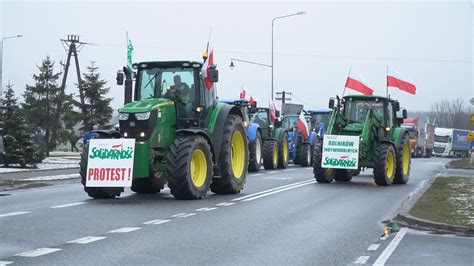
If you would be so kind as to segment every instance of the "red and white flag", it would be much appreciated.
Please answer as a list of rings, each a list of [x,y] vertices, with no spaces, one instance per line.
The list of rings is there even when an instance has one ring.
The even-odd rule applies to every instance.
[[[251,104],[252,106],[255,101],[252,96],[250,96],[249,102],[250,106]]]
[[[367,85],[362,82],[362,79],[352,72],[349,72],[349,74],[346,81],[345,87],[351,89],[355,90],[362,93],[363,94],[368,95],[372,95],[374,90]]]
[[[209,51],[207,60],[204,63],[201,70],[205,85],[208,89],[211,89],[213,85],[209,78],[209,73],[208,73],[211,66],[212,64],[213,66],[213,51],[212,47],[207,50]]]
[[[270,100],[269,105],[270,116],[272,123],[277,119],[276,115],[276,111],[277,109],[273,100]]]
[[[240,94],[240,99],[246,99],[246,90],[242,88]]]
[[[309,128],[303,113],[303,111],[301,111],[301,112],[298,119],[297,123],[297,127],[302,134],[303,134],[304,140],[307,140],[309,135]]]
[[[413,83],[409,82],[404,79],[401,78],[400,74],[399,74],[392,70],[388,68],[387,69],[387,87],[395,87],[407,92],[411,94],[416,94],[416,87]]]

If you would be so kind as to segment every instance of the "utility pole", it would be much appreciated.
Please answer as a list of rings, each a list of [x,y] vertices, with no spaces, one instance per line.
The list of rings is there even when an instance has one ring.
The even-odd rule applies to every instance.
[[[80,71],[79,64],[78,54],[82,49],[84,45],[89,43],[80,42],[78,35],[67,35],[67,39],[60,39],[67,53],[67,58],[66,63],[64,67],[64,72],[61,87],[61,97],[64,101],[65,95],[65,89],[70,62],[71,56],[73,56],[75,60],[75,63],[77,78],[79,93],[81,106],[81,110],[83,117],[83,121],[86,126],[88,121],[88,116],[87,111],[85,107],[85,100],[84,93],[82,88],[82,84]]]
[[[281,95],[281,97],[277,97],[274,99],[279,100],[283,101],[282,102],[282,105],[286,103],[286,101],[291,101],[291,92],[283,91],[279,92],[276,92],[277,95]]]

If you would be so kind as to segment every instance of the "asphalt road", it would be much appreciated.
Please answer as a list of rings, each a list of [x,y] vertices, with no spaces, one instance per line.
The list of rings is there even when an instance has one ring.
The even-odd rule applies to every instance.
[[[393,217],[403,201],[424,182],[440,172],[447,160],[439,158],[412,160],[412,170],[409,184],[389,187],[376,187],[369,170],[349,183],[316,184],[310,168],[293,167],[283,171],[262,171],[248,176],[245,189],[241,194],[228,196],[209,194],[206,199],[191,201],[176,201],[167,190],[155,195],[138,195],[128,191],[116,200],[92,200],[83,192],[80,184],[76,183],[3,192],[0,197],[0,261],[31,265],[177,264],[194,265],[344,265],[356,263],[372,263],[388,252],[384,252],[398,238],[396,233],[385,239],[380,239],[384,227],[381,222]],[[469,252],[474,245],[474,239],[447,237],[447,244],[433,247],[433,251],[443,249],[444,252],[433,252],[435,257],[425,261],[415,252],[434,243],[432,238],[408,232],[386,260],[386,264],[439,264],[472,264],[472,256]],[[465,257],[448,256],[450,249]]]

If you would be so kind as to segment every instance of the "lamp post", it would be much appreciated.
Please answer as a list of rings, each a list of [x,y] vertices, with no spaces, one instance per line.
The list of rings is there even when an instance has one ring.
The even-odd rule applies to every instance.
[[[272,23],[271,42],[271,98],[273,101],[274,97],[274,67],[273,69],[274,63],[274,24],[275,20],[294,16],[303,15],[307,13],[304,11],[299,11],[299,12],[292,14],[281,16],[275,17],[272,19]]]
[[[229,66],[230,69],[233,70],[235,66],[234,63],[234,61],[248,63],[248,64],[252,64],[266,67],[270,67],[270,68],[273,66],[257,62],[250,61],[246,60],[243,60],[235,58],[231,58],[231,62]]]
[[[3,44],[4,40],[13,38],[17,38],[24,37],[21,35],[17,35],[13,36],[4,37],[1,39],[0,50],[0,99],[4,98],[3,97],[3,85],[2,81],[3,57]]]

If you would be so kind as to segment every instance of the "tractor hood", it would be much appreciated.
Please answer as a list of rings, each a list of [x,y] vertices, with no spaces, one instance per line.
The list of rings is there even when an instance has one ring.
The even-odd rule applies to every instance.
[[[157,109],[162,106],[173,105],[174,105],[174,102],[169,99],[161,98],[149,98],[151,99],[146,99],[129,103],[119,109],[120,114],[121,113],[137,113],[148,112],[152,110]]]
[[[364,124],[362,123],[351,123],[344,127],[344,131],[354,133],[361,133],[363,130]]]

